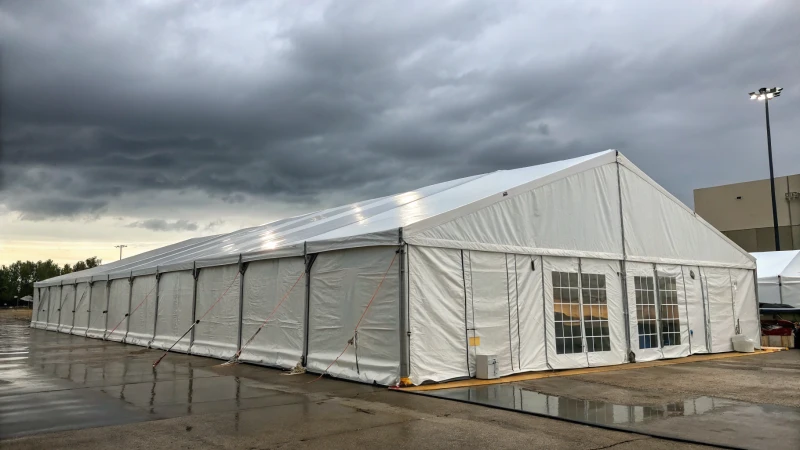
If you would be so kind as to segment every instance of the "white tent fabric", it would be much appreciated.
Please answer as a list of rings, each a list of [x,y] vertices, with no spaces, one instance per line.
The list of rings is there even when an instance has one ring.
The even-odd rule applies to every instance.
[[[411,246],[409,250],[409,310],[408,314],[411,334],[409,342],[411,358],[410,365],[410,378],[415,385],[427,380],[442,381],[470,376],[469,365],[469,342],[475,336],[469,336],[466,318],[466,290],[464,286],[461,251],[450,249],[419,247]]]
[[[701,273],[706,285],[706,291],[710,322],[712,352],[727,352],[733,349],[731,339],[735,334],[734,303],[730,271],[726,269],[712,268],[702,268]]]
[[[130,294],[131,282],[127,279],[117,279],[110,282],[110,286],[108,296],[108,309],[105,336],[106,339],[116,341],[123,341],[127,332],[128,322],[128,315],[131,299]]]
[[[90,290],[89,283],[80,283],[75,285],[73,315],[72,326],[68,332],[72,334],[81,335],[85,335],[87,331],[89,323],[91,303],[90,302]]]
[[[60,313],[58,331],[64,333],[70,333],[74,320],[74,312],[75,304],[77,300],[75,296],[76,292],[76,285],[63,285],[61,294],[62,298],[60,309]]]
[[[192,309],[194,290],[194,278],[191,272],[184,271],[161,274],[158,290],[158,306],[157,321],[155,329],[155,336],[151,344],[153,348],[168,349],[174,344],[173,351],[188,352],[191,338],[188,334],[182,338],[193,322]]]
[[[704,296],[700,275],[699,268],[691,266],[687,267],[681,266],[681,276],[683,280],[683,287],[685,291],[685,297],[689,337],[690,353],[693,354],[708,353],[708,337],[706,328],[707,322],[707,316],[705,307]]]
[[[193,343],[189,353],[201,356],[207,356],[221,358],[230,358],[238,351],[239,327],[241,320],[239,314],[239,285],[241,281],[238,265],[225,265],[227,266],[205,268],[200,272],[197,283],[196,313],[199,322],[193,330]]]
[[[46,326],[47,331],[57,331],[60,319],[60,307],[63,300],[61,294],[62,290],[62,286],[51,286],[48,299],[48,312]]]
[[[106,331],[106,323],[108,315],[108,294],[109,282],[105,281],[98,281],[93,283],[89,289],[83,302],[88,304],[88,324],[86,329],[82,330],[76,324],[76,328],[73,328],[73,334],[83,334],[89,337],[98,338],[102,338]]]
[[[308,370],[364,382],[385,384],[434,382],[475,376],[477,354],[496,354],[502,376],[525,371],[595,366],[684,356],[694,353],[731,351],[730,338],[739,330],[759,345],[753,259],[614,150],[573,159],[468,177],[397,194],[298,216],[222,235],[191,239],[98,267],[36,283],[38,295],[32,326],[59,327],[62,286],[79,286],[72,296],[77,312],[81,286],[94,283],[85,321],[81,311],[72,319],[78,331],[88,322],[89,335],[167,349],[198,320],[192,332],[173,349],[216,358],[230,358],[255,332],[291,288],[289,296],[240,357],[244,361],[288,368],[301,361]]]
[[[764,252],[750,253],[757,259],[758,269],[758,287],[759,299],[760,303],[781,304],[788,305],[800,309],[800,250],[792,250],[790,251]]]
[[[131,344],[143,346],[148,346],[154,337],[155,329],[156,305],[156,294],[155,290],[157,281],[155,275],[148,275],[134,278],[132,285],[131,300],[130,304],[131,312],[128,318],[128,327],[124,342]]]
[[[303,258],[297,257],[252,262],[248,265],[244,281],[242,331],[243,344],[253,336],[252,342],[245,348],[240,356],[242,361],[287,368],[294,367],[302,358],[304,334],[305,266]]]
[[[335,376],[372,383],[393,384],[399,377],[400,354],[399,333],[399,282],[397,269],[399,261],[394,247],[375,247],[341,251],[334,251],[320,254],[312,267],[310,282],[308,356],[307,369],[322,372],[330,365],[329,373]],[[369,304],[369,315],[363,314]],[[356,327],[361,319],[360,326],[355,334]],[[348,343],[352,338],[352,343],[348,348]]]

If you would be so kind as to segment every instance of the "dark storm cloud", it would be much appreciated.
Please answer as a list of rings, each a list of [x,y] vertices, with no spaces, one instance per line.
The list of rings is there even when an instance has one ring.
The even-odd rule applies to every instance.
[[[128,224],[127,226],[133,228],[141,228],[153,231],[196,231],[200,228],[197,223],[182,219],[173,221],[169,221],[162,219],[149,219],[147,220],[139,221]]]
[[[3,137],[7,189],[0,201],[26,219],[101,214],[108,203],[124,194],[147,196],[149,192],[200,190],[232,204],[252,196],[313,204],[322,193],[346,200],[377,196],[451,178],[554,160],[617,147],[688,203],[692,188],[763,175],[751,172],[753,146],[763,147],[757,106],[746,104],[745,92],[766,83],[783,83],[786,89],[775,126],[796,120],[800,107],[787,98],[798,94],[800,36],[793,22],[800,14],[797,2],[775,2],[769,14],[752,15],[747,7],[716,10],[687,1],[664,12],[652,10],[635,1],[612,4],[610,13],[590,2],[569,7],[469,1],[449,5],[336,2],[330,5],[283,4],[268,12],[262,2],[165,3],[159,4],[9,1],[0,6],[0,39],[3,43]],[[198,224],[156,221],[136,222],[147,229],[185,229]],[[785,167],[800,167],[800,158],[787,151]],[[709,169],[724,158],[725,171]],[[795,132],[784,128],[783,143]]]

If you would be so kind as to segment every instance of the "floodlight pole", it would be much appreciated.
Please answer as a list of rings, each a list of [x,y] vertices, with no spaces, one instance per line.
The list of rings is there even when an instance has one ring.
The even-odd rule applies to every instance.
[[[780,251],[780,245],[779,230],[776,199],[772,152],[771,143],[771,138],[769,114],[769,97],[764,100],[765,105],[767,138],[768,142],[768,154],[770,174],[771,199],[772,203],[773,226],[774,230],[775,248],[776,251]]]

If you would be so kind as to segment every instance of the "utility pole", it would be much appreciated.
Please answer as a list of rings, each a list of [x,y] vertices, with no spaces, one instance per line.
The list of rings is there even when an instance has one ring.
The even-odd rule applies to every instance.
[[[126,247],[127,247],[127,245],[119,244],[121,245],[116,245],[115,248],[119,248],[119,253],[120,251],[119,258],[121,261],[122,257],[122,249]]]
[[[769,112],[769,100],[781,95],[782,88],[776,87],[772,88],[762,88],[749,94],[751,100],[764,101],[765,105],[766,121],[766,127],[768,146],[768,154],[770,174],[770,182],[774,233],[775,245],[775,251],[780,251],[780,240],[775,188],[771,139]]]

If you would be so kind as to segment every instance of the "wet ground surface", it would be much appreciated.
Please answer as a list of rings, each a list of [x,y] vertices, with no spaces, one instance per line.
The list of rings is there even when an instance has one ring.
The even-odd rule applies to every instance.
[[[698,448],[702,447],[625,432],[613,431],[476,405],[390,391],[385,388],[323,378],[315,383],[312,375],[285,376],[282,371],[250,365],[218,366],[222,361],[170,353],[154,371],[151,364],[163,353],[139,347],[28,328],[26,321],[8,319],[0,313],[0,447],[4,449],[77,448],[84,450],[99,448],[334,448],[375,447],[398,448],[582,448],[587,449]],[[570,386],[562,377],[537,386],[518,386],[533,393],[541,391],[550,396],[564,397],[559,390],[582,392],[581,386],[594,386],[586,392],[609,392],[613,398],[600,399],[585,397],[594,401],[617,401],[621,391],[641,392],[628,386],[603,385],[599,390],[595,381],[574,379]],[[791,379],[792,363],[789,359],[786,366],[772,374]],[[647,369],[641,369],[636,377],[656,383]],[[651,427],[679,418],[641,422]],[[668,393],[670,403],[685,400],[679,394]],[[602,410],[621,411],[618,407],[593,408],[596,416]],[[639,417],[636,409],[627,408],[629,417]],[[665,399],[654,393],[649,398],[657,403]],[[602,375],[614,380],[621,371]],[[630,383],[629,374],[623,375],[621,384]],[[723,366],[720,373],[739,373]],[[575,402],[572,409],[588,408]],[[549,401],[538,393],[537,402]],[[682,417],[690,420],[707,414]],[[777,434],[789,434],[779,426]],[[705,408],[703,399],[696,408]],[[746,414],[738,419],[749,420]]]
[[[800,408],[763,404],[755,404],[728,399],[703,396],[673,402],[661,403],[650,401],[647,405],[620,404],[574,397],[574,392],[563,396],[549,395],[531,390],[522,383],[514,383],[424,392],[429,396],[478,404],[571,421],[680,439],[690,439],[714,445],[749,448],[800,449]],[[573,383],[583,383],[565,378],[550,383],[561,384],[566,388]]]

